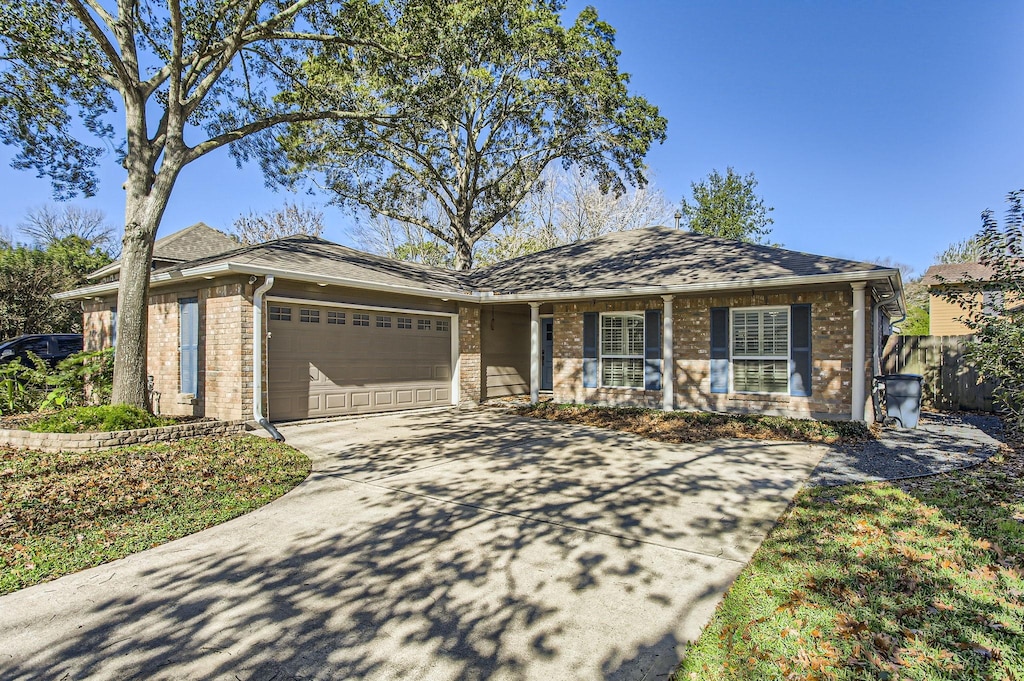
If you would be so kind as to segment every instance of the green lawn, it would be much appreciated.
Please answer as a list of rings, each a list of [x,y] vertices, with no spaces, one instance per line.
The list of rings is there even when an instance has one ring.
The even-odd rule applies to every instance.
[[[701,638],[689,648],[675,679],[963,679],[1022,680],[1024,674],[1024,455],[1020,447],[971,470],[898,483],[877,483],[803,491],[731,588]]]
[[[309,474],[310,462],[306,456],[287,445],[248,435],[188,439],[169,444],[139,445],[97,452],[52,454],[0,448],[0,595],[122,557],[210,527],[270,502],[295,486]]]

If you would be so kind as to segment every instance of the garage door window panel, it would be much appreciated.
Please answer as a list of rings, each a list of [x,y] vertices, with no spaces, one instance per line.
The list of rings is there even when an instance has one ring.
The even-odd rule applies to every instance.
[[[300,311],[300,315],[299,319],[300,323],[320,323],[320,310],[307,309],[303,308]]]
[[[278,306],[270,305],[268,311],[269,319],[273,321],[291,321],[292,312],[290,307]]]

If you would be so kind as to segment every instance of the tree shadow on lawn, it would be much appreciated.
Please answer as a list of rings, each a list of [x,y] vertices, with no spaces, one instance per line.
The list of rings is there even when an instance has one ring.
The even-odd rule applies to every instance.
[[[307,437],[315,471],[300,487],[266,508],[141,556],[59,580],[17,601],[31,613],[0,615],[0,633],[15,625],[40,634],[29,645],[20,641],[9,663],[0,662],[4,677],[239,678],[635,679],[664,677],[678,662],[683,641],[695,638],[717,601],[814,462],[811,447],[785,457],[780,445],[723,441],[707,447],[664,446],[617,433],[490,415],[438,419],[411,416],[385,437],[369,441],[324,427],[322,439]]]

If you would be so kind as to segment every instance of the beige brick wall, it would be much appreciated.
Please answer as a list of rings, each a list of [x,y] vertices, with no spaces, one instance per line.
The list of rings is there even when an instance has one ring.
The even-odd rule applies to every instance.
[[[481,309],[480,305],[460,304],[458,311],[459,317],[459,374],[460,392],[459,399],[460,403],[475,404],[480,402],[483,391],[483,380],[481,368]]]
[[[587,312],[624,312],[663,308],[662,298],[556,303],[554,307],[553,330],[553,396],[555,401],[615,405],[631,405],[655,408],[662,404],[662,391],[651,391],[640,389],[616,388],[584,388],[582,382],[583,315]]]
[[[252,333],[251,286],[239,280],[199,288],[176,288],[170,291],[161,290],[150,296],[147,353],[148,373],[154,377],[154,388],[159,394],[159,410],[164,415],[197,415],[227,420],[252,419]],[[191,396],[180,393],[179,320],[179,299],[197,297],[199,309],[199,355],[198,359],[199,389],[197,395]],[[83,315],[86,349],[95,350],[110,346],[111,303],[88,301]]]
[[[805,416],[846,418],[850,415],[852,363],[852,289],[847,288],[835,290],[750,295],[677,296],[673,302],[674,369],[675,402],[678,409],[771,413]],[[710,308],[715,307],[742,307],[797,304],[810,302],[812,313],[812,396],[715,394],[710,393]],[[604,404],[631,404],[656,408],[662,405],[662,391],[602,388],[592,389],[582,387],[582,348],[583,316],[584,312],[633,311],[664,308],[660,298],[556,304],[554,310],[554,350],[553,355],[554,397],[555,401]],[[870,363],[866,370],[870,376],[871,341],[866,353]],[[867,309],[868,335],[870,340],[870,313]]]

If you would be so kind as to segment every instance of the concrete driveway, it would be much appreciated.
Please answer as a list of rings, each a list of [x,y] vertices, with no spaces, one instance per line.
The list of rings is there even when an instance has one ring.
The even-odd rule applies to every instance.
[[[423,412],[286,427],[285,436],[314,460],[314,474],[277,502],[230,522],[143,553],[0,598],[0,678],[451,679],[662,679],[676,666],[686,641],[696,638],[724,592],[825,451],[808,445],[725,440],[701,445],[665,445],[618,433],[490,413]]]

